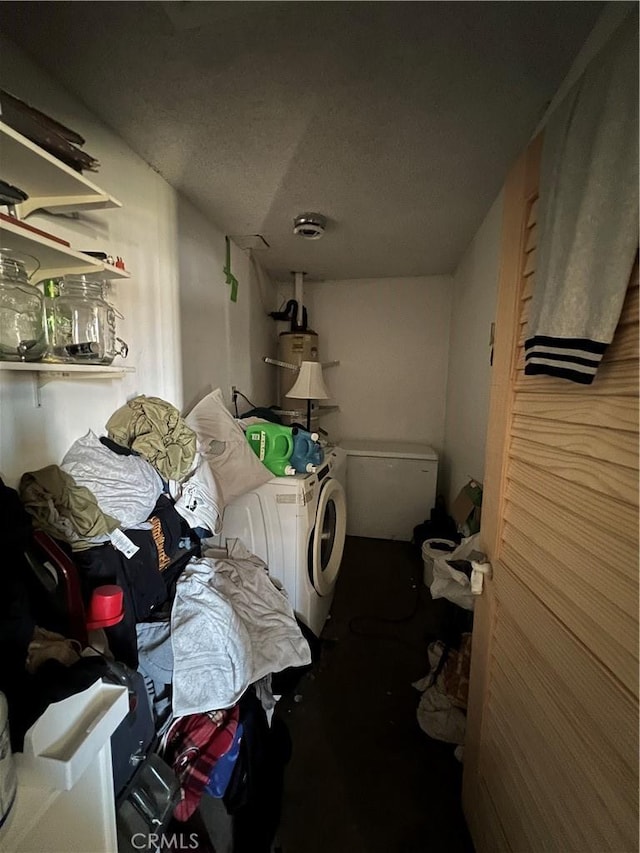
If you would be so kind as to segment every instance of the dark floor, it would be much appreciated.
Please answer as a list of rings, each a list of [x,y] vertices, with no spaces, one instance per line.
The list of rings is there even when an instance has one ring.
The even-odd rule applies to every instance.
[[[452,745],[431,739],[417,726],[416,711],[420,695],[410,684],[427,673],[426,650],[428,642],[441,634],[456,616],[446,600],[433,601],[422,582],[423,564],[417,549],[408,543],[348,537],[330,620],[325,625],[320,660],[298,685],[297,694],[282,700],[277,708],[290,730],[294,752],[286,771],[283,811],[279,837],[283,853],[459,853],[473,851],[460,806],[461,766],[455,758]],[[376,621],[381,618],[403,620],[395,622]]]

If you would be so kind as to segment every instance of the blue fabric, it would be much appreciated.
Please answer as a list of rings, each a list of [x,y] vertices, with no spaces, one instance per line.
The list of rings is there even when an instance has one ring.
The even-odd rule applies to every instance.
[[[209,538],[213,536],[213,532],[206,528],[198,526],[199,527],[192,528],[194,534],[200,539]]]
[[[243,733],[243,725],[240,723],[237,728],[232,744],[228,751],[217,760],[204,791],[215,798],[222,798],[227,788],[237,759],[239,754],[240,746]]]

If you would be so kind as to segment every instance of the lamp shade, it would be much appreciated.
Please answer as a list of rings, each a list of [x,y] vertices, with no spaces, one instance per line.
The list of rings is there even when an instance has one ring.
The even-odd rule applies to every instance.
[[[310,400],[315,399],[328,399],[330,395],[323,381],[322,366],[319,362],[302,361],[298,376],[293,386],[287,393],[287,397],[293,398]]]

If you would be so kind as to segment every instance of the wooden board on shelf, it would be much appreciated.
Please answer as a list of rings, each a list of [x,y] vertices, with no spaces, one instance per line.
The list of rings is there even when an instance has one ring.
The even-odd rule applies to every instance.
[[[95,258],[73,249],[43,235],[26,230],[19,225],[3,219],[0,223],[0,247],[14,251],[20,255],[31,256],[41,263],[34,281],[57,277],[67,274],[83,274],[104,273],[103,277],[108,279],[129,278],[130,273],[105,263]]]
[[[4,123],[0,121],[0,157],[2,161],[3,178],[26,192],[30,198],[16,207],[22,218],[39,209],[54,209],[58,212],[69,212],[84,209],[118,208],[122,206],[119,201],[105,192],[82,175]]]
[[[108,376],[136,372],[134,367],[116,364],[104,365],[73,363],[29,362],[18,362],[0,361],[0,371],[15,371],[66,375],[77,374],[95,374],[97,379],[100,375]]]
[[[35,227],[25,222],[7,214],[0,213],[0,220],[7,222],[20,228],[27,233],[30,233],[45,237],[70,248],[70,243],[64,239],[43,230]]]

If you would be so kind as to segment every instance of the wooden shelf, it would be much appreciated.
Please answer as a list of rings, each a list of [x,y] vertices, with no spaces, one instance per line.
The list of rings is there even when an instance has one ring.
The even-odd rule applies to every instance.
[[[30,257],[40,264],[34,272],[29,269],[33,285],[48,278],[57,278],[67,275],[84,275],[94,279],[130,279],[130,273],[70,247],[50,237],[27,228],[21,221],[36,210],[51,210],[61,214],[85,210],[122,207],[121,203],[76,171],[0,120],[0,160],[3,179],[21,189],[30,196],[27,200],[15,206],[17,219],[8,221],[6,217],[0,220],[0,247],[14,253],[25,262]],[[135,372],[135,368],[117,364],[105,365],[70,363],[0,361],[0,371],[22,373],[31,378],[36,406],[41,407],[41,388],[49,382],[58,379],[118,379]]]
[[[4,123],[0,121],[0,156],[3,179],[23,190],[30,196],[27,200],[16,206],[20,218],[25,218],[36,210],[47,209],[63,212],[122,207],[121,203],[76,171]]]
[[[112,378],[129,373],[134,373],[136,368],[122,365],[103,365],[72,363],[28,362],[18,362],[0,361],[0,371],[13,371],[37,373],[46,373],[55,375],[81,378],[80,375],[84,374],[93,378]]]
[[[57,380],[108,380],[121,379],[127,374],[135,373],[135,368],[122,365],[102,365],[70,363],[30,362],[18,362],[0,361],[0,372],[7,371],[21,373],[31,377],[33,389],[33,400],[35,408],[40,408],[42,404],[42,388],[50,382]]]
[[[40,263],[34,282],[49,278],[59,277],[66,274],[89,274],[108,279],[130,279],[130,273],[105,263],[95,258],[73,249],[44,236],[31,232],[14,223],[0,220],[0,246],[20,254],[36,257]]]

